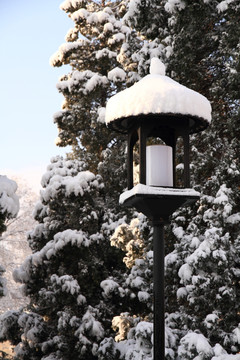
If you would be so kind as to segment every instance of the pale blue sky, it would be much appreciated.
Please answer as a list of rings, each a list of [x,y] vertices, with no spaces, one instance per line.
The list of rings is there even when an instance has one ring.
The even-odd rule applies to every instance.
[[[1,48],[0,55],[0,129],[1,133],[0,148],[0,174],[4,175],[5,168],[14,173],[24,173],[44,172],[52,156],[59,154],[64,154],[66,150],[58,148],[54,142],[57,135],[57,128],[52,119],[54,113],[60,110],[63,97],[56,89],[56,84],[60,75],[68,72],[68,67],[52,68],[49,64],[49,58],[65,40],[63,40],[68,30],[73,24],[65,12],[59,9],[62,0],[0,0],[0,44]]]

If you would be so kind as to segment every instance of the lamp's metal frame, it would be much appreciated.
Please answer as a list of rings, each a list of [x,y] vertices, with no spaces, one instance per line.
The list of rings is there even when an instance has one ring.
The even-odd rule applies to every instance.
[[[189,155],[189,127],[186,125],[184,128],[178,129],[171,127],[164,126],[164,124],[159,125],[159,122],[155,121],[151,123],[142,123],[138,126],[131,129],[128,133],[128,158],[127,162],[128,166],[128,189],[132,189],[133,185],[133,149],[135,144],[139,139],[139,163],[140,167],[139,178],[139,183],[146,184],[146,155],[147,137],[158,137],[165,142],[165,144],[172,147],[173,161],[172,160],[173,168],[173,187],[176,187],[176,145],[178,137],[182,137],[184,146],[184,187],[190,187]]]
[[[165,356],[165,309],[164,286],[164,226],[169,220],[169,216],[178,208],[182,206],[189,205],[199,199],[199,195],[192,194],[183,191],[176,194],[176,170],[176,144],[179,137],[183,138],[184,162],[183,188],[190,188],[190,156],[189,135],[204,130],[208,125],[207,120],[194,116],[179,114],[143,114],[136,116],[132,116],[116,119],[107,125],[112,129],[122,133],[128,134],[127,171],[128,175],[128,190],[132,189],[134,185],[133,174],[133,158],[134,146],[138,141],[139,151],[139,184],[146,184],[146,154],[147,138],[151,137],[160,138],[164,141],[166,145],[171,146],[173,150],[173,187],[168,192],[160,194],[153,194],[137,193],[127,198],[122,205],[134,207],[140,212],[144,213],[151,221],[153,226],[153,238],[154,260],[153,272],[154,292],[154,360],[164,360]]]
[[[201,118],[193,117],[188,115],[170,114],[142,114],[137,116],[131,116],[126,118],[118,119],[107,125],[111,128],[119,132],[126,133],[128,136],[128,152],[127,156],[128,178],[128,189],[133,188],[133,149],[138,140],[139,142],[139,162],[140,168],[139,179],[139,183],[146,184],[146,146],[147,138],[152,137],[159,137],[164,141],[166,145],[171,146],[173,150],[173,187],[176,187],[176,144],[179,137],[183,138],[184,156],[184,168],[183,185],[186,189],[190,187],[189,154],[189,135],[193,133],[201,131],[207,127],[208,125],[207,121]]]

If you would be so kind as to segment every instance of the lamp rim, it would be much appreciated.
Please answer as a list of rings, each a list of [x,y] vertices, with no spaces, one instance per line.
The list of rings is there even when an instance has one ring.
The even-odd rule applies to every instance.
[[[206,129],[209,125],[209,121],[201,117],[186,114],[166,113],[151,113],[147,114],[142,114],[131,116],[118,118],[111,121],[107,123],[107,127],[120,133],[126,134],[133,129],[149,122],[153,122],[158,128],[165,127],[178,130],[182,129],[186,129],[186,121],[188,121],[189,134],[192,134],[200,132]]]
[[[184,188],[158,187],[154,187],[142,184],[139,184],[127,191],[126,191],[120,195],[119,201],[120,205],[131,207],[135,207],[137,211],[141,212],[147,216],[150,220],[154,221],[162,219],[168,223],[169,216],[178,208],[182,206],[188,206],[200,199],[200,193],[190,188]]]

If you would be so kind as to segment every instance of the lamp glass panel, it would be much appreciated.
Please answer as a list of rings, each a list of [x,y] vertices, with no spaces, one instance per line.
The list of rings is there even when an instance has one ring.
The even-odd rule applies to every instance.
[[[173,187],[173,166],[172,151],[172,147],[165,145],[150,145],[146,147],[146,185],[155,186],[168,186]]]

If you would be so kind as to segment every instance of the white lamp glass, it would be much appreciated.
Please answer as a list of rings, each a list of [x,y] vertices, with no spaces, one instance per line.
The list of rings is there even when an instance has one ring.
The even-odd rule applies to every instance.
[[[168,186],[173,187],[173,178],[172,147],[164,145],[151,145],[146,147],[146,185],[155,186]]]

